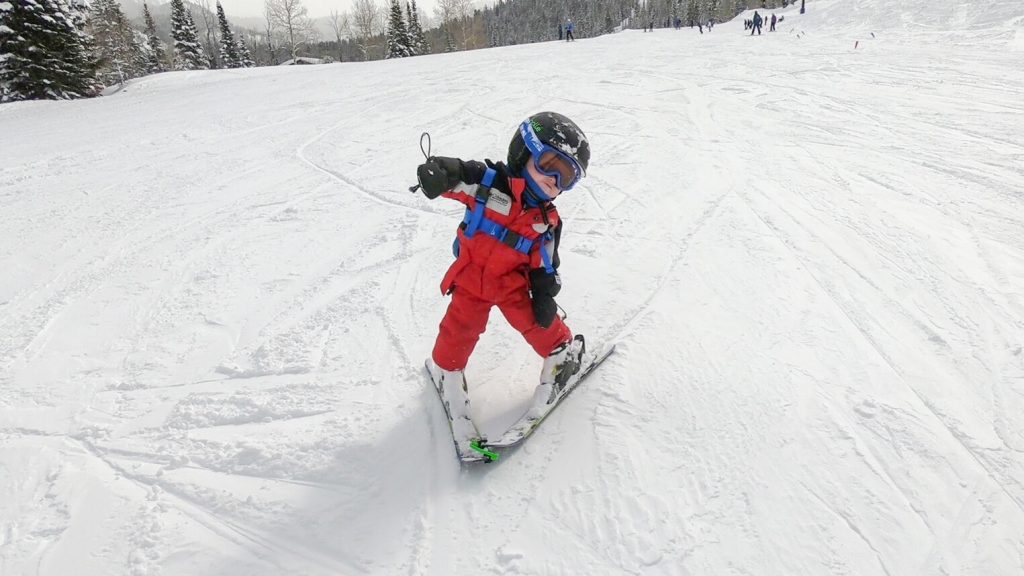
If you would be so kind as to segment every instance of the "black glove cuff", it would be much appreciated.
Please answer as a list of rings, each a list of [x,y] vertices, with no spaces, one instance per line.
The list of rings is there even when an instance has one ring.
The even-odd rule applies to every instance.
[[[545,268],[537,268],[530,270],[529,275],[530,288],[535,297],[538,295],[546,295],[552,297],[557,296],[561,288],[560,278],[556,271],[554,274],[549,274]]]
[[[531,302],[531,304],[535,319],[538,325],[545,329],[551,326],[557,313],[557,305],[553,297],[546,295],[539,295],[535,294]]]

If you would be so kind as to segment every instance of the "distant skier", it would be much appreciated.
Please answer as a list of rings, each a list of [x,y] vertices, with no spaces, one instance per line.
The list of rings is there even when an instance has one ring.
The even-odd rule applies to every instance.
[[[752,22],[751,31],[752,36],[756,30],[758,35],[761,35],[761,28],[763,20],[759,13],[755,11]]]
[[[565,27],[565,38],[567,42],[575,40],[574,35],[574,25],[571,19],[567,19]]]
[[[550,404],[580,366],[585,347],[583,335],[574,336],[557,312],[556,297],[561,287],[558,250],[562,224],[553,200],[561,193],[574,187],[585,175],[591,153],[587,137],[572,120],[555,112],[540,112],[522,122],[510,143],[506,163],[432,156],[417,168],[418,183],[429,200],[441,196],[466,204],[466,213],[457,231],[454,247],[456,258],[441,281],[441,292],[452,297],[438,334],[428,366],[449,408],[456,436],[467,439],[478,436],[469,414],[469,400],[464,372],[470,356],[486,326],[491,308],[497,306],[510,325],[521,333],[534,350],[544,359],[539,383],[534,394],[535,402]]]
[[[777,18],[775,14],[773,13],[770,20],[770,31],[775,31],[776,24],[777,22]]]
[[[559,23],[558,26],[558,39],[561,40],[563,39],[563,28],[561,23]]]

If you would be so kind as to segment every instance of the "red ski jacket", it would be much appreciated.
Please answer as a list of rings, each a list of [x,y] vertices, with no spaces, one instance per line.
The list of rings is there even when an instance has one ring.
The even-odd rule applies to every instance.
[[[506,300],[511,294],[530,290],[529,273],[531,269],[544,268],[551,270],[558,267],[557,245],[561,230],[561,222],[555,206],[549,203],[536,207],[528,207],[523,198],[526,185],[525,179],[510,176],[501,163],[491,165],[498,173],[488,195],[480,195],[485,188],[476,183],[461,182],[442,195],[463,203],[467,208],[466,217],[458,229],[455,250],[457,258],[445,274],[440,287],[443,294],[448,294],[456,286],[486,300],[497,303]],[[469,230],[479,200],[485,200],[484,218],[475,231]]]

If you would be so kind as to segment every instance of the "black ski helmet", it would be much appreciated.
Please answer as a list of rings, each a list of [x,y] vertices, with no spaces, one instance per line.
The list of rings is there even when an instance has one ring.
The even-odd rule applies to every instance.
[[[562,114],[547,111],[534,114],[527,119],[542,142],[564,153],[574,159],[579,165],[582,171],[581,177],[586,173],[590,157],[590,146],[587,138],[583,131],[571,120]],[[531,154],[525,143],[518,126],[509,146],[508,155],[508,165],[514,174],[521,174]]]

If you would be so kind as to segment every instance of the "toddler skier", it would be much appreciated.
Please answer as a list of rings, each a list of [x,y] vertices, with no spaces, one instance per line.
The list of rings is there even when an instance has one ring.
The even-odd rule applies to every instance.
[[[555,299],[560,289],[558,245],[563,224],[552,202],[559,194],[574,187],[585,175],[591,151],[586,136],[572,120],[556,112],[541,112],[521,123],[508,148],[507,163],[432,156],[417,168],[417,181],[429,200],[441,196],[463,203],[467,208],[453,247],[456,259],[442,279],[441,292],[453,296],[441,324],[428,366],[447,406],[457,443],[480,438],[469,415],[469,402],[464,370],[480,335],[484,332],[491,307],[497,306],[511,326],[520,332],[529,344],[544,359],[539,384],[534,394],[534,403],[552,403],[572,375],[578,372],[585,349],[583,335],[574,336],[558,314]]]

